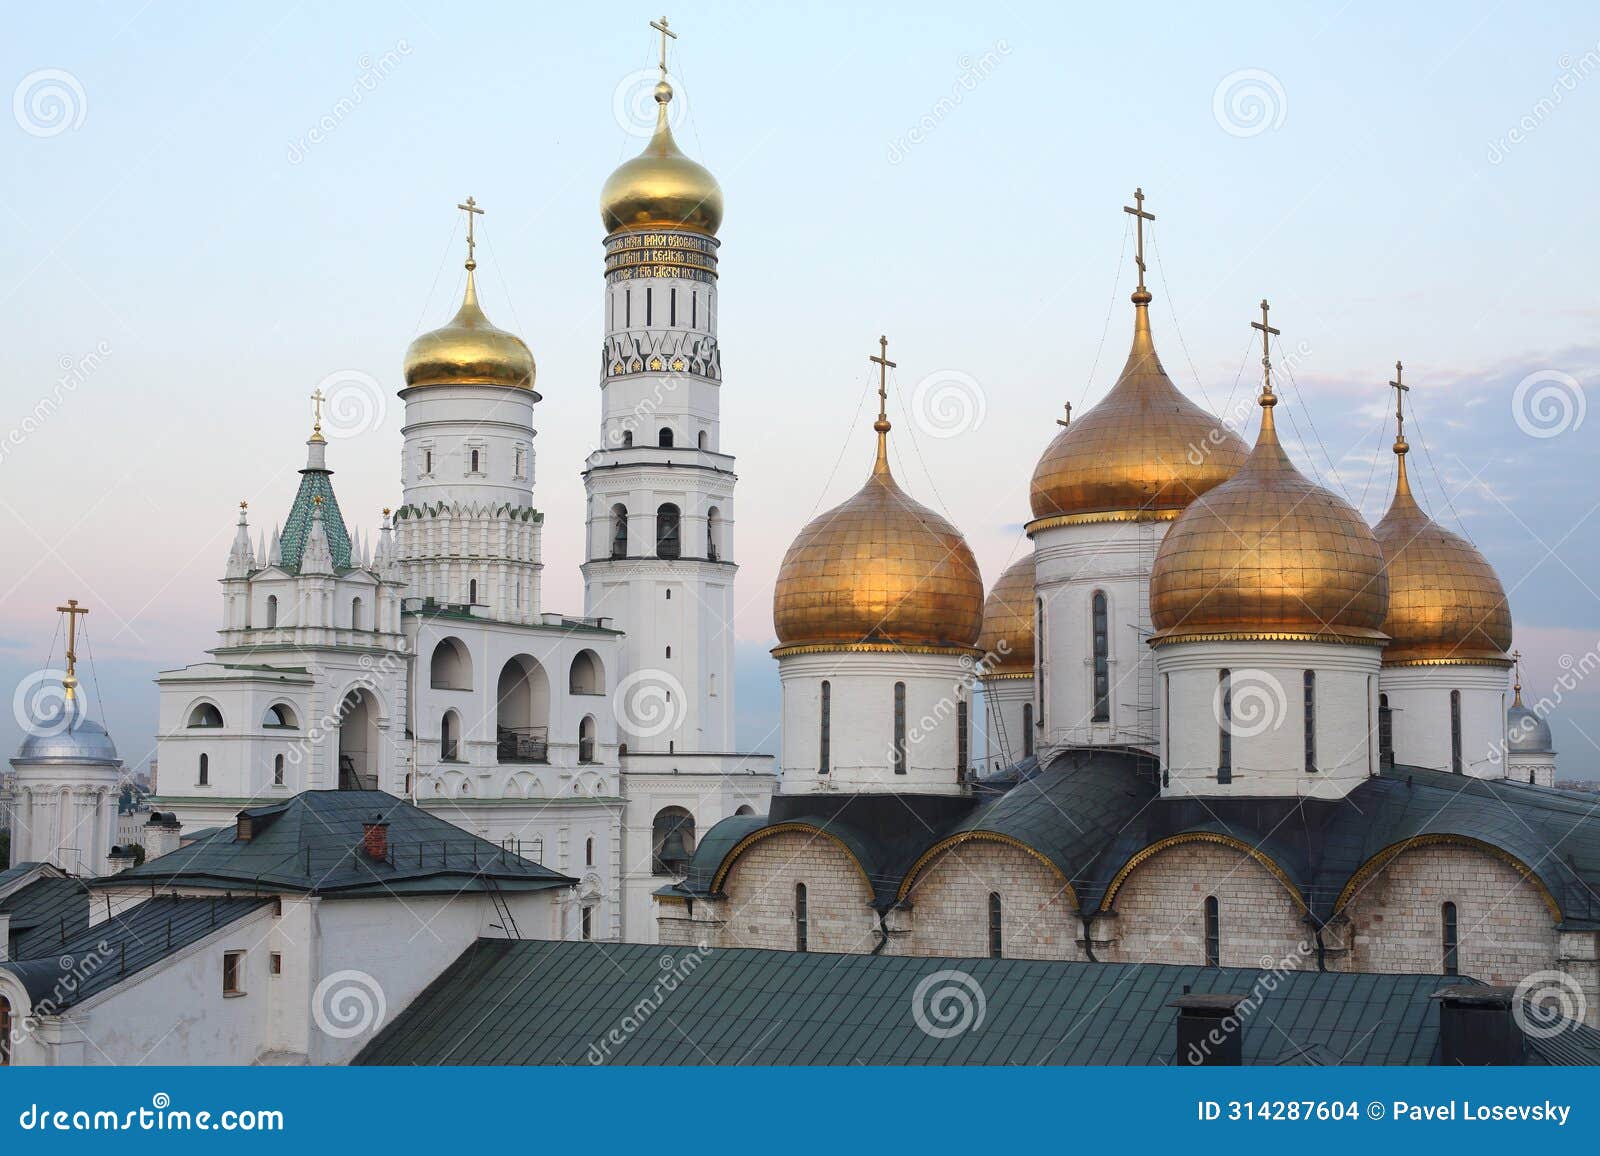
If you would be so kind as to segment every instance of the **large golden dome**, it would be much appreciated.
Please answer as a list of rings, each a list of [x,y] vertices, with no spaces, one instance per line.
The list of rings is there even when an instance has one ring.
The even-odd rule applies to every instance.
[[[673,97],[670,85],[664,79],[656,86],[655,97],[658,107],[656,129],[641,154],[625,162],[610,175],[601,192],[602,219],[608,234],[623,230],[688,229],[714,237],[723,217],[722,189],[708,170],[682,154],[673,137],[668,119],[668,105]]]
[[[789,547],[777,578],[774,595],[774,623],[781,655],[791,648],[844,649],[972,649],[983,623],[984,587],[974,558],[962,535],[946,519],[907,496],[895,482],[887,462],[886,436],[890,424],[879,412],[877,457],[867,482],[850,500],[810,521]]]
[[[1350,504],[1297,472],[1277,439],[1272,410],[1278,400],[1268,389],[1261,396],[1262,422],[1258,441],[1248,460],[1233,478],[1196,500],[1173,524],[1158,549],[1151,576],[1151,607],[1155,644],[1201,638],[1269,638],[1381,644],[1388,599],[1382,552],[1370,528]]]
[[[475,264],[469,260],[465,297],[455,317],[441,328],[420,335],[410,344],[404,359],[404,379],[407,387],[442,385],[489,385],[533,390],[536,373],[535,361],[527,345],[518,337],[492,325],[479,307],[474,278]]]
[[[1031,551],[1004,571],[991,590],[984,604],[982,628],[977,645],[988,663],[986,673],[991,676],[1033,676],[1035,652],[1035,557]]]
[[[1406,471],[1407,444],[1402,434],[1395,443],[1399,471],[1392,505],[1374,530],[1385,558],[1389,595],[1387,616],[1381,629],[1392,639],[1383,656],[1384,665],[1475,664],[1511,665],[1507,652],[1512,639],[1512,624],[1504,590],[1492,566],[1470,542],[1438,525],[1424,513],[1413,496]]]
[[[1232,477],[1250,453],[1245,443],[1219,420],[1185,398],[1165,373],[1153,344],[1148,313],[1149,292],[1135,292],[1135,330],[1128,360],[1112,390],[1082,417],[1072,420],[1047,447],[1032,476],[1029,499],[1035,519],[1029,533],[1061,520],[1082,521],[1171,518],[1198,497]]]

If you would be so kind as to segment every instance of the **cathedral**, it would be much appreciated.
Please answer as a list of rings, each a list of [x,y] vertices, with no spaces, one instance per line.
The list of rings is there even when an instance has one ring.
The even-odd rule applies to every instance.
[[[878,338],[875,444],[861,489],[802,529],[784,556],[772,599],[783,725],[780,758],[737,751],[733,652],[736,462],[719,437],[723,368],[717,335],[721,189],[673,140],[664,25],[655,134],[603,184],[604,315],[597,442],[581,466],[587,498],[582,614],[543,608],[543,514],[535,504],[536,365],[528,344],[490,322],[475,283],[475,200],[466,199],[465,290],[455,316],[413,340],[403,359],[402,493],[374,531],[356,529],[340,508],[318,400],[293,505],[267,532],[241,502],[223,574],[219,641],[204,661],[159,675],[158,786],[147,855],[193,846],[183,887],[247,886],[248,861],[222,852],[333,814],[386,871],[405,867],[368,800],[403,800],[418,874],[440,830],[464,831],[456,856],[500,934],[516,926],[479,874],[482,853],[529,896],[518,912],[538,937],[864,954],[1038,959],[1474,976],[1501,985],[1560,968],[1600,1010],[1600,832],[1581,797],[1558,790],[1547,712],[1523,703],[1505,589],[1480,551],[1429,517],[1408,482],[1403,368],[1395,369],[1395,493],[1377,525],[1300,470],[1278,436],[1271,312],[1260,304],[1261,382],[1254,444],[1178,390],[1158,358],[1145,279],[1143,192],[1130,209],[1138,236],[1130,353],[1110,393],[1052,434],[1030,479],[1027,552],[987,588],[961,530],[906,492],[890,468],[889,342]],[[130,868],[128,848],[114,844],[117,752],[68,695],[68,710],[13,758],[13,859],[93,877]],[[309,853],[285,892],[323,888]],[[128,883],[178,877],[146,865]]]

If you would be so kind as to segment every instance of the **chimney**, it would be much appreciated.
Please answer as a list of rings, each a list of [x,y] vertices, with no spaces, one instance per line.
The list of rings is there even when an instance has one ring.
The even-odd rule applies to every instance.
[[[1469,984],[1447,986],[1433,995],[1439,1006],[1440,1064],[1447,1066],[1521,1065],[1524,1061],[1524,1036],[1513,1012],[1515,997],[1514,988]]]
[[[254,824],[253,818],[248,811],[241,811],[236,818],[236,841],[247,842],[253,838]]]
[[[152,811],[144,827],[144,843],[147,861],[177,850],[180,844],[182,826],[175,813]]]
[[[1247,1000],[1248,996],[1222,993],[1186,994],[1166,1004],[1178,1009],[1176,1028],[1176,1065],[1181,1066],[1238,1066],[1242,1064],[1243,1019],[1237,1012],[1239,1005]]]
[[[135,856],[131,847],[124,845],[114,845],[108,853],[107,863],[110,874],[116,874],[135,865]]]
[[[363,823],[362,849],[367,856],[375,860],[387,860],[389,852],[388,843],[388,825],[381,815],[376,813]]]

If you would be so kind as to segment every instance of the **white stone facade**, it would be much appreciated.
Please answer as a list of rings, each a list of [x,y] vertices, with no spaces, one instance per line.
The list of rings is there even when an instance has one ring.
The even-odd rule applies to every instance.
[[[1488,778],[1505,778],[1506,720],[1508,702],[1507,673],[1503,664],[1394,665],[1383,669],[1378,685],[1392,726],[1394,759],[1399,764]]]

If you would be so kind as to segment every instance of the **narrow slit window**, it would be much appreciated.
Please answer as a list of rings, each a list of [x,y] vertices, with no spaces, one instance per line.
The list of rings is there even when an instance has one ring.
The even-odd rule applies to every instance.
[[[897,681],[894,685],[893,702],[893,772],[898,775],[907,774],[906,725],[906,683]]]
[[[989,957],[1000,959],[1003,955],[1003,911],[1001,895],[997,892],[991,892],[988,897],[988,939]]]
[[[1219,904],[1216,896],[1210,896],[1205,899],[1204,910],[1204,918],[1205,924],[1204,933],[1205,967],[1220,967],[1220,933]]]
[[[825,679],[821,685],[819,752],[819,774],[828,774],[830,769],[831,753],[831,682]]]
[[[807,889],[805,883],[796,883],[795,888],[795,917],[796,951],[805,953],[808,949],[808,902]]]
[[[1303,674],[1304,746],[1304,768],[1307,773],[1315,773],[1317,769],[1315,690],[1315,671],[1306,669]]]
[[[1030,757],[1035,753],[1034,725],[1033,727],[1034,711],[1032,702],[1022,703],[1022,723],[1023,727],[1022,746],[1022,753],[1024,758]]]
[[[1092,597],[1093,670],[1093,699],[1092,722],[1110,722],[1108,608],[1106,594],[1102,591],[1095,591]]]
[[[1463,773],[1461,697],[1460,690],[1451,690],[1450,695],[1450,729],[1451,751],[1451,769],[1453,773],[1459,774]]]
[[[1219,673],[1218,700],[1220,704],[1220,714],[1217,782],[1230,784],[1232,777],[1231,692],[1231,677],[1229,669],[1222,669]]]
[[[1441,912],[1442,926],[1442,967],[1444,975],[1455,976],[1459,974],[1458,918],[1456,903],[1447,901],[1442,906]]]

